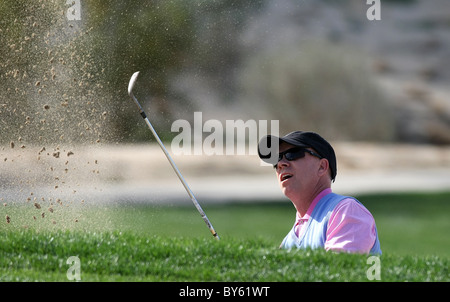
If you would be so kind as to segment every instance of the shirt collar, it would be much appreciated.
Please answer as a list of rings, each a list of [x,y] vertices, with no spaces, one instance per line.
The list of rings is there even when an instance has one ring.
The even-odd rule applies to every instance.
[[[297,213],[297,221],[300,220],[308,220],[313,211],[315,207],[319,201],[321,199],[325,196],[331,193],[333,193],[332,192],[331,188],[327,188],[322,191],[314,198],[307,211],[303,217],[302,218],[298,212]]]

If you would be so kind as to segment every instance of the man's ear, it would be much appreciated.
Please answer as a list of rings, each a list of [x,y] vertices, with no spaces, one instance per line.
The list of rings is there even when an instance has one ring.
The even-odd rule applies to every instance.
[[[319,176],[323,176],[323,175],[328,173],[329,167],[329,163],[327,159],[326,158],[322,158],[323,159],[320,159],[319,171],[318,169]]]

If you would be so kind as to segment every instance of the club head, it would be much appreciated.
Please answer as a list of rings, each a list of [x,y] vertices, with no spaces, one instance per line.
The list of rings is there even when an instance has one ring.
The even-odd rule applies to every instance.
[[[135,72],[130,79],[128,87],[128,93],[130,97],[133,97],[133,95],[132,91],[135,84],[137,78],[139,74],[139,70],[138,72]]]

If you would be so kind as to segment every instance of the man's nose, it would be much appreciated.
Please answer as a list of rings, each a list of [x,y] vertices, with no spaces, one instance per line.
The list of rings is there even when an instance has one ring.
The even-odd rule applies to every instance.
[[[278,162],[277,166],[280,170],[281,167],[286,167],[290,164],[288,160],[287,161],[284,155],[281,160]]]

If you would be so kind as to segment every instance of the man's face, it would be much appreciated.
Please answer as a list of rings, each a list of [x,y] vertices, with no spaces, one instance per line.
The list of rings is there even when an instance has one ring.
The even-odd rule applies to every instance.
[[[304,193],[308,190],[314,189],[319,177],[317,173],[320,165],[320,159],[307,153],[306,152],[304,157],[289,162],[284,156],[278,163],[276,170],[277,178],[283,193],[291,200]],[[282,142],[279,147],[279,152],[282,152],[295,147],[295,146]]]

